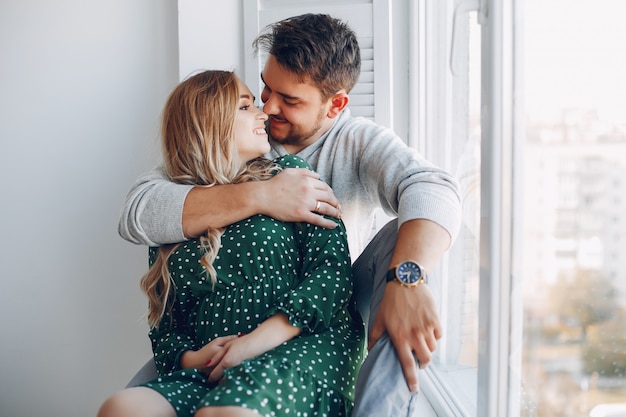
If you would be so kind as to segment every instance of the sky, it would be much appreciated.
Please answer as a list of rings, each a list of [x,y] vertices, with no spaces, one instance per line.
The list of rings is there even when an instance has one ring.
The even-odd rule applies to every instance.
[[[525,99],[526,113],[533,118],[553,117],[556,109],[575,107],[596,109],[603,120],[626,124],[626,45],[626,0],[524,0]]]

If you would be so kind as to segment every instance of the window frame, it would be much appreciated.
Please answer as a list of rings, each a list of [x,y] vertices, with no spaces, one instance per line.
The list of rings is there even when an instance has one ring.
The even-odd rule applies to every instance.
[[[451,170],[451,157],[454,148],[452,108],[455,77],[462,77],[467,69],[461,66],[460,74],[454,74],[452,67],[457,65],[459,50],[462,58],[469,32],[459,23],[469,11],[476,11],[481,30],[481,125],[480,212],[478,363],[476,371],[443,372],[439,363],[435,363],[422,373],[421,386],[438,415],[499,417],[520,415],[522,324],[522,234],[523,146],[524,132],[522,82],[522,13],[520,1],[461,0],[441,2],[430,0],[418,0],[410,13],[410,27],[420,27],[410,45],[412,73],[417,75],[415,83],[419,88],[409,89],[416,96],[409,108],[419,126],[408,127],[412,137],[408,143],[425,154],[427,158]],[[444,330],[448,320],[445,295],[448,286],[449,258],[445,257],[436,273],[440,280],[439,302]],[[457,387],[477,384],[475,403],[459,394]],[[441,348],[446,349],[444,336]]]

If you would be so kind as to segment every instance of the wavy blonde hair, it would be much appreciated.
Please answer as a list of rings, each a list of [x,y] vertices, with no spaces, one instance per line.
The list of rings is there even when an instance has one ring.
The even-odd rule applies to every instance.
[[[161,129],[162,150],[166,174],[174,183],[210,186],[268,179],[281,168],[265,158],[258,158],[251,161],[241,161],[238,155],[234,135],[235,117],[239,107],[239,89],[234,72],[211,70],[194,75],[179,84],[170,95],[163,110]],[[160,247],[155,261],[139,283],[149,302],[147,321],[151,328],[157,327],[171,304],[175,289],[169,273],[168,259],[180,244],[171,244]],[[199,239],[205,253],[200,262],[206,269],[214,286],[217,275],[212,264],[218,252],[224,228],[210,229]]]

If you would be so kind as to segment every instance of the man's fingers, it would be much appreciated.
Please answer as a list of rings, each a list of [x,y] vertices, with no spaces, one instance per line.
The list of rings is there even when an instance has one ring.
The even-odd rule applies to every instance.
[[[267,203],[262,209],[262,213],[284,221],[307,222],[325,228],[333,228],[337,226],[332,220],[326,219],[322,216],[333,217],[337,219],[341,218],[341,207],[331,187],[320,179],[317,173],[301,168],[287,168],[267,182],[271,184],[270,191],[266,194],[271,196]]]
[[[432,353],[436,348],[436,340],[432,334],[428,334],[430,335],[422,337],[420,336],[416,336],[411,343],[413,344],[411,350],[415,353],[418,363],[420,369],[425,369],[430,363],[432,359]]]
[[[314,194],[315,201],[312,201],[310,211],[319,215],[325,215],[336,218],[341,218],[341,206],[330,187],[323,183],[319,182],[320,184]]]
[[[341,209],[339,204],[335,205],[322,200],[317,200],[316,204],[312,211],[314,213],[320,215],[324,215],[335,218],[340,219],[341,217]]]
[[[334,221],[312,212],[303,215],[303,222],[314,224],[314,225],[328,229],[334,229],[338,224]]]
[[[426,337],[425,342],[430,352],[434,352],[437,346],[437,339],[435,334],[430,334]]]
[[[419,353],[416,350],[415,356],[417,357],[418,363],[420,369],[425,369],[430,363],[432,359],[432,355],[430,351],[422,349]]]
[[[410,347],[407,343],[400,348],[396,348],[398,356],[408,387],[411,392],[419,392],[419,384],[417,370],[417,365],[414,357]]]

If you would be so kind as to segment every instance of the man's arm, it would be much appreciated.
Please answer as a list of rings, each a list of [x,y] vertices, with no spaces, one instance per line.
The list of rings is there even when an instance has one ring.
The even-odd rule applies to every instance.
[[[443,335],[434,298],[427,285],[406,288],[395,282],[386,284],[385,292],[370,335],[369,347],[371,348],[386,330],[395,347],[410,390],[415,393],[419,388],[416,364],[413,356],[414,352],[422,368],[430,363],[438,339]],[[415,260],[428,272],[434,268],[451,244],[451,237],[447,230],[436,223],[428,220],[417,219],[405,222],[400,226],[394,252],[390,263],[390,267],[406,260]]]
[[[304,169],[286,169],[269,180],[205,187],[176,184],[168,180],[162,171],[154,170],[139,178],[128,193],[120,218],[118,229],[121,236],[130,242],[155,246],[162,244],[179,242],[187,238],[199,236],[210,227],[217,228],[231,224],[255,214],[265,214],[282,221],[307,222],[326,228],[334,228],[336,223],[319,215],[323,214],[339,218],[341,214],[339,203],[330,187],[319,179],[319,175]]]
[[[172,183],[161,169],[155,168],[139,177],[128,192],[119,217],[118,230],[120,236],[131,243],[157,246],[164,244],[181,242],[185,240],[182,227],[182,215],[184,203],[188,192],[192,189],[193,185],[182,185]]]
[[[283,171],[266,181],[259,181],[210,187],[197,187],[191,190],[185,202],[182,217],[182,223],[185,236],[190,237],[198,236],[206,231],[208,227],[223,227],[255,214],[265,214],[278,220],[290,222],[306,222],[327,228],[335,228],[337,223],[324,218],[320,213],[340,218],[339,203],[330,187],[319,179],[319,175],[306,169],[292,168]],[[317,201],[321,202],[318,209]]]

